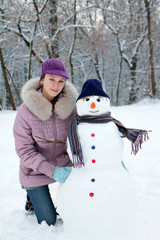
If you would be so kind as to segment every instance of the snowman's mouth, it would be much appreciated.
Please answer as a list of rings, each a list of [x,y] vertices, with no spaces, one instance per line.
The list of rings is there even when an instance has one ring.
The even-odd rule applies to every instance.
[[[100,111],[98,110],[96,111],[90,111],[91,113],[95,113]]]

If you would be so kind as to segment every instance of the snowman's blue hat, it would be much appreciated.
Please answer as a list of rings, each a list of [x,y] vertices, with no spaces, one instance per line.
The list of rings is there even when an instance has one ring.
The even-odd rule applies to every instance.
[[[83,85],[81,93],[77,99],[77,101],[82,98],[84,97],[91,96],[100,96],[109,98],[109,97],[104,91],[102,87],[102,85],[100,81],[96,79],[88,79]]]

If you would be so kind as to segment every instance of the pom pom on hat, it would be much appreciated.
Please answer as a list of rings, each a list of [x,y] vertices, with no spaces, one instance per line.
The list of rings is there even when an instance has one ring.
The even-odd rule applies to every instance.
[[[77,101],[82,98],[84,97],[91,96],[100,96],[104,97],[109,98],[109,97],[104,91],[102,87],[102,85],[100,81],[96,79],[88,79],[83,85],[81,93],[77,99]]]
[[[57,75],[62,76],[67,79],[69,79],[65,65],[59,60],[57,59],[49,59],[45,61],[41,64],[41,78],[46,74]]]

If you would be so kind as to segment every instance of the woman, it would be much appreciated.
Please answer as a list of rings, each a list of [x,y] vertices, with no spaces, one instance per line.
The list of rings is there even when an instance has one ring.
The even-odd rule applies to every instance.
[[[56,221],[56,211],[50,195],[48,185],[57,181],[62,184],[69,175],[72,168],[72,164],[66,151],[67,146],[66,141],[68,128],[76,113],[75,106],[76,99],[78,94],[76,90],[72,84],[65,80],[69,78],[66,71],[65,65],[57,59],[49,59],[41,64],[41,77],[29,80],[24,86],[22,90],[22,96],[23,102],[17,113],[13,129],[15,140],[15,145],[16,151],[20,159],[19,177],[21,186],[26,190],[34,210],[36,216],[39,223],[46,221],[48,225],[54,225]]]

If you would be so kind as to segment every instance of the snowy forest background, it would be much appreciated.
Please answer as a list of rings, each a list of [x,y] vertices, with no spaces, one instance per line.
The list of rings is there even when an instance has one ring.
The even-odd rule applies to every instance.
[[[153,98],[160,98],[160,0],[154,0],[79,0],[0,0],[0,106],[0,110],[17,109],[21,102],[20,91],[24,83],[30,78],[40,76],[40,66],[43,61],[49,58],[58,58],[65,63],[70,77],[70,81],[75,85],[79,92],[82,85],[87,78],[96,78],[101,81],[108,94],[111,98],[112,105],[121,105],[134,103],[146,97]]]

